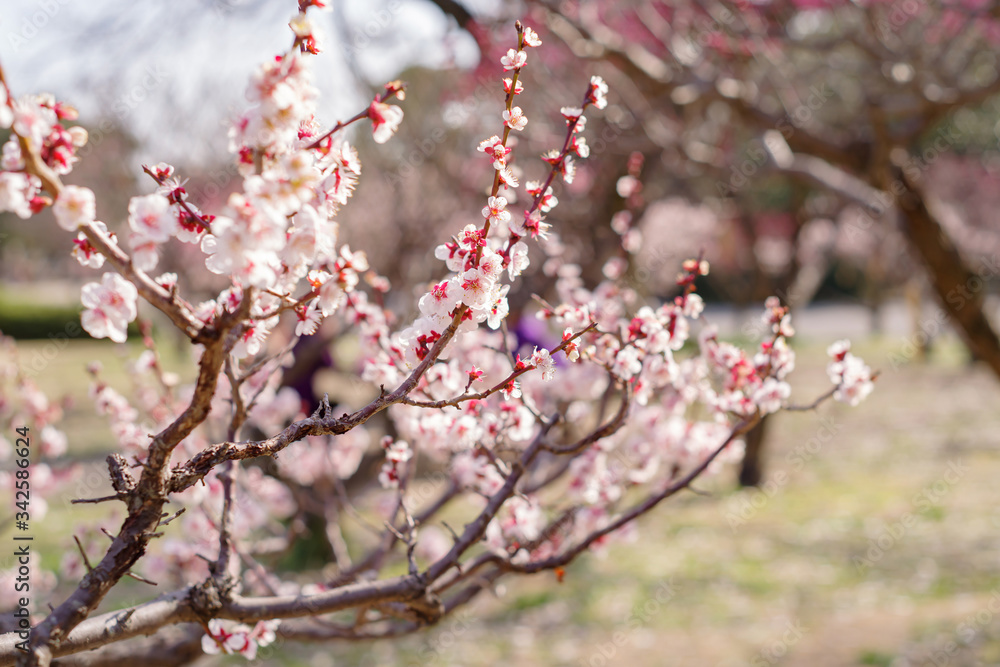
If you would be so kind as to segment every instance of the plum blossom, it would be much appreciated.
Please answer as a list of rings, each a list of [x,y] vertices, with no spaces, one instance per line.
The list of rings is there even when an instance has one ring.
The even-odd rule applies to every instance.
[[[371,103],[368,110],[368,116],[372,122],[372,129],[374,141],[379,144],[386,143],[396,131],[402,120],[404,115],[403,111],[400,107],[383,103],[376,100]]]
[[[449,319],[451,314],[461,301],[461,294],[457,279],[453,278],[434,285],[429,292],[421,297],[418,304],[421,314],[440,320]]]
[[[517,51],[512,48],[507,51],[506,55],[502,56],[500,61],[505,71],[508,71],[518,69],[522,67],[526,64],[527,54],[523,51]]]
[[[167,241],[177,232],[179,223],[168,199],[160,195],[155,194],[132,198],[129,205],[129,225],[133,232],[128,238],[133,251],[133,260],[138,269],[149,271],[154,268],[158,261],[159,245]]]
[[[475,309],[483,308],[488,302],[492,292],[492,288],[494,280],[488,273],[478,268],[471,268],[462,275],[462,281],[461,285],[462,293],[462,301],[468,306]]]
[[[827,370],[830,379],[837,387],[833,395],[834,400],[856,406],[874,390],[874,377],[869,367],[859,358],[850,353],[850,341],[842,340],[834,343],[828,349],[828,354],[832,359],[828,365]]]
[[[101,283],[91,282],[82,287],[81,301],[85,309],[81,317],[83,328],[95,338],[109,338],[116,342],[123,343],[127,340],[127,326],[137,315],[137,301],[138,293],[134,285],[115,273],[104,273]]]
[[[773,413],[781,409],[790,394],[790,386],[785,382],[777,380],[774,378],[767,378],[754,393],[751,399],[758,407],[762,415]]]
[[[36,150],[41,148],[46,137],[48,137],[53,127],[57,122],[56,112],[41,103],[37,96],[23,96],[13,102],[13,119],[12,128],[17,134],[24,139]]]
[[[390,489],[398,488],[401,477],[401,466],[412,458],[413,452],[406,441],[398,440],[393,440],[389,435],[382,439],[382,446],[385,451],[385,461],[379,475],[379,481],[383,488]]]
[[[337,245],[336,213],[353,193],[361,169],[356,150],[325,132],[315,118],[315,95],[302,51],[315,51],[314,28],[303,13],[291,20],[298,50],[264,64],[255,74],[247,95],[256,106],[237,121],[230,136],[243,182],[217,218],[196,213],[168,164],[152,168],[161,187],[156,194],[132,199],[129,207],[133,265],[154,268],[161,244],[172,238],[199,243],[206,269],[230,281],[217,298],[193,305],[175,273],[154,279],[196,322],[226,324],[227,366],[205,423],[178,444],[178,462],[211,448],[232,418],[240,376],[252,432],[238,437],[268,438],[315,409],[294,388],[279,388],[283,350],[294,336],[312,336],[330,315],[351,334],[337,347],[336,372],[346,371],[356,350],[362,379],[382,386],[379,399],[390,435],[383,438],[378,500],[363,509],[428,507],[405,482],[418,451],[435,469],[448,471],[460,513],[480,511],[489,496],[485,546],[517,563],[559,555],[617,516],[627,495],[655,494],[727,447],[717,462],[742,451],[730,434],[738,418],[769,414],[785,407],[795,357],[784,337],[794,334],[786,309],[770,301],[765,321],[773,334],[753,352],[725,343],[708,327],[701,327],[698,350],[679,356],[705,306],[694,290],[695,276],[708,265],[685,261],[676,296],[663,304],[647,303],[626,281],[629,256],[644,240],[627,211],[612,221],[622,247],[595,287],[573,259],[575,247],[550,226],[545,217],[557,204],[554,175],[572,183],[576,160],[591,153],[583,137],[585,107],[606,107],[607,84],[595,76],[580,107],[564,107],[566,148],[547,153],[548,178],[527,182],[523,215],[513,216],[494,179],[512,188],[524,174],[498,135],[478,145],[491,160],[493,189],[481,216],[434,250],[449,271],[417,290],[419,315],[401,324],[384,304],[398,302],[385,279],[370,271],[366,255]],[[334,437],[299,436],[275,461],[282,478],[310,488],[292,496],[277,477],[249,465],[230,478],[236,501],[230,529],[235,540],[271,556],[287,549],[284,520],[313,502],[317,507],[360,469],[371,434],[361,427]],[[125,452],[143,462],[153,433],[174,422],[198,389],[166,377],[152,348],[129,367],[136,381],[127,398],[104,384],[94,368],[93,400]],[[197,555],[217,546],[224,483],[214,471],[177,498],[194,510],[178,521],[193,540],[162,543],[159,570],[192,581],[209,576]],[[84,326],[92,335],[122,341],[136,313],[137,288],[117,274],[83,287]],[[277,622],[248,624],[209,620],[201,645],[206,654],[241,654],[251,660],[274,639]],[[555,288],[539,304],[538,320],[524,316],[507,331],[511,285],[529,265],[529,244],[536,240]],[[830,374],[838,399],[854,404],[872,390],[871,371],[842,344],[831,348]],[[33,178],[13,171],[0,177],[0,205],[19,212],[46,205]],[[400,90],[393,83],[358,116],[370,118],[376,143],[385,143],[398,128],[404,111],[384,102]],[[517,485],[518,459],[542,446],[555,450],[561,439],[580,443],[562,468],[530,470]],[[239,577],[250,596],[265,588],[277,596],[308,595],[332,586],[266,576]],[[75,231],[82,220],[111,238],[78,192],[66,189],[61,225]],[[42,454],[59,457],[67,447],[63,433],[38,419]],[[526,52],[511,49],[501,61],[512,77],[503,82],[508,95],[521,92],[516,72],[526,64]],[[105,260],[82,234],[72,250],[80,263],[97,268]],[[421,558],[440,559],[453,544],[440,532],[422,548]],[[519,106],[503,114],[506,128],[520,131],[528,122]],[[25,390],[32,417],[59,407]],[[3,163],[24,166],[17,141],[3,149]],[[549,430],[545,415],[564,414],[572,428]],[[76,144],[79,137],[52,126],[44,136]],[[542,44],[535,31],[525,28],[518,43],[526,48]],[[629,416],[613,429],[601,426],[616,409]],[[384,390],[396,387],[410,398],[385,401]],[[552,358],[560,330],[566,362]],[[639,178],[627,176],[628,195],[640,191]],[[548,478],[556,493],[534,496]],[[352,392],[335,399],[345,407],[355,399]],[[45,122],[47,103],[38,102],[37,116]],[[299,6],[324,5],[329,0],[303,0]],[[250,310],[239,322],[222,315],[240,312]],[[0,459],[11,455],[0,435]],[[509,481],[510,498],[495,496]],[[58,159],[67,167],[74,157],[70,151]],[[421,374],[407,375],[422,360]],[[80,574],[80,561],[66,564]],[[426,409],[437,400],[445,409]]]
[[[529,248],[524,242],[519,241],[511,247],[509,254],[509,263],[507,268],[510,279],[513,280],[519,276],[528,266],[530,262],[528,256]]]
[[[518,95],[522,93],[524,89],[523,85],[521,81],[514,82],[512,78],[504,78],[503,81],[504,90],[505,94],[510,94],[512,90],[515,95]]]
[[[244,329],[233,348],[232,354],[238,359],[256,356],[261,350],[264,343],[277,321],[277,317],[264,320],[254,320],[245,325]]]
[[[29,218],[33,213],[31,204],[37,187],[37,177],[22,173],[3,171],[0,175],[0,211],[11,211],[23,219]]]
[[[487,323],[490,328],[495,330],[499,328],[502,322],[509,313],[509,305],[507,299],[507,294],[511,285],[501,285],[497,283],[492,288],[490,300],[490,305],[487,314]]]
[[[314,115],[317,91],[312,82],[306,59],[295,51],[260,65],[252,77],[246,93],[247,100],[257,105],[237,119],[229,132],[230,150],[242,155],[241,170],[254,163],[249,148],[254,147],[275,153],[283,153],[297,139],[301,123]]]
[[[345,292],[335,278],[326,271],[320,270],[309,271],[308,278],[309,282],[317,296],[318,307],[323,316],[327,317],[337,310],[345,301]]]
[[[94,221],[96,214],[95,194],[88,188],[72,185],[67,185],[61,191],[53,207],[53,212],[59,226],[68,231],[76,231],[80,226]]]
[[[103,265],[105,261],[105,257],[92,245],[86,235],[81,231],[75,240],[71,254],[81,265],[95,269],[100,269]],[[117,245],[117,238],[115,234],[110,232],[102,221],[93,221],[92,225],[103,235],[108,237],[111,245]]]
[[[531,357],[531,364],[535,366],[540,372],[543,380],[548,381],[554,377],[555,371],[555,364],[548,350],[544,349],[539,350],[536,346]]]
[[[501,255],[488,247],[483,247],[479,262],[479,268],[483,274],[493,281],[497,280],[503,272],[503,259]]]
[[[296,314],[298,319],[295,331],[296,336],[310,336],[316,333],[323,318],[322,312],[320,310],[315,301],[309,304],[296,310]]]
[[[516,106],[509,110],[504,110],[502,115],[506,125],[511,129],[519,131],[524,129],[528,121],[524,115],[520,107]]]
[[[523,42],[525,47],[538,47],[542,45],[542,42],[535,31],[532,28],[525,26],[523,30]]]
[[[558,199],[554,196],[552,186],[545,188],[544,194],[542,189],[543,183],[536,181],[528,181],[525,185],[527,193],[532,197],[539,200],[538,206],[542,212],[547,213],[551,211],[558,203]]]
[[[608,87],[601,76],[592,76],[590,82],[590,87],[587,94],[587,101],[591,103],[598,109],[604,109],[607,105],[606,95],[608,91]]]
[[[510,167],[504,167],[498,171],[501,182],[507,187],[515,189],[519,186],[518,180],[512,168]]]
[[[627,380],[631,378],[641,371],[642,365],[640,358],[640,351],[637,347],[629,345],[621,349],[616,355],[613,362],[612,367],[613,372],[620,377]]]
[[[488,457],[469,450],[465,450],[455,455],[451,461],[451,473],[456,485],[460,488],[470,489],[486,495],[491,495],[495,493],[503,486],[504,480]]]
[[[507,202],[506,198],[499,196],[495,197],[491,196],[488,200],[487,206],[483,208],[482,214],[491,224],[500,225],[505,225],[511,218],[510,212],[506,210]]]
[[[202,650],[208,655],[225,654],[238,654],[251,661],[256,659],[258,648],[272,644],[276,638],[276,630],[280,624],[280,620],[266,621],[260,621],[252,628],[245,624],[217,619],[213,619],[208,622],[208,631],[202,638]]]
[[[482,152],[491,157],[493,161],[492,163],[495,169],[502,170],[506,165],[506,160],[512,151],[512,148],[506,147],[503,143],[499,136],[494,135],[480,143],[477,149],[478,152]]]

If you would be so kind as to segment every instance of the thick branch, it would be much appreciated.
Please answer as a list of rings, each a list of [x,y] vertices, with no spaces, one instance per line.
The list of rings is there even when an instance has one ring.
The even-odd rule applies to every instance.
[[[897,170],[897,182],[904,184],[905,192],[897,199],[908,240],[927,268],[935,294],[942,308],[956,326],[961,337],[975,357],[987,363],[996,376],[1000,379],[1000,338],[985,313],[984,294],[985,278],[998,272],[996,266],[987,269],[978,275],[968,268],[957,249],[927,205],[926,197],[920,189],[904,172]]]

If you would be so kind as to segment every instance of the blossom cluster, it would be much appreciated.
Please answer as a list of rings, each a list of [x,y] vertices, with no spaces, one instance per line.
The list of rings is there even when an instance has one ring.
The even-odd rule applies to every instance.
[[[19,212],[52,205],[58,224],[76,236],[71,252],[83,266],[116,268],[82,287],[83,326],[93,337],[122,342],[138,327],[145,348],[130,366],[132,392],[117,391],[94,364],[91,398],[132,463],[150,466],[150,433],[164,433],[189,418],[189,405],[209,416],[175,444],[170,480],[196,479],[170,492],[186,513],[177,520],[186,539],[167,535],[141,564],[145,576],[187,584],[252,569],[244,589],[262,595],[306,596],[331,586],[326,575],[281,578],[255,560],[289,552],[310,521],[326,521],[325,539],[343,571],[352,557],[337,514],[385,519],[383,545],[409,539],[407,558],[443,559],[451,548],[407,514],[409,536],[396,529],[399,516],[424,501],[410,483],[429,462],[448,488],[440,507],[454,496],[483,513],[481,535],[490,553],[513,567],[558,556],[574,544],[599,547],[633,529],[618,522],[634,489],[656,496],[684,475],[739,458],[743,429],[787,406],[795,357],[787,341],[795,334],[787,308],[772,298],[764,305],[767,334],[752,353],[726,342],[706,320],[697,282],[710,271],[701,257],[682,263],[672,299],[642,301],[628,280],[642,236],[620,215],[610,222],[621,243],[598,284],[588,286],[560,240],[555,185],[577,177],[578,161],[588,157],[586,110],[607,107],[608,86],[593,76],[575,106],[563,106],[555,122],[566,131],[561,145],[541,155],[541,173],[531,179],[516,161],[512,134],[528,128],[527,114],[513,101],[525,92],[520,74],[541,41],[535,30],[518,24],[518,42],[500,58],[505,105],[495,118],[499,132],[479,143],[478,150],[489,161],[492,184],[479,213],[433,252],[442,274],[418,290],[414,313],[401,323],[384,305],[388,282],[373,271],[365,254],[340,243],[337,214],[352,195],[362,171],[357,150],[340,133],[351,122],[370,120],[374,143],[387,142],[402,122],[403,84],[392,81],[355,117],[324,132],[315,116],[317,98],[308,63],[323,41],[303,11],[292,19],[293,48],[257,69],[246,92],[252,107],[235,120],[229,146],[242,178],[241,186],[215,213],[202,212],[171,165],[145,167],[156,189],[129,201],[127,224],[117,234],[96,217],[94,195],[84,187],[62,186],[54,202],[39,193],[47,186],[21,156],[21,149],[37,152],[55,174],[67,173],[81,139],[58,122],[73,115],[46,97],[8,103],[0,116],[16,132],[4,150],[4,166],[21,184],[0,184],[0,205]],[[282,380],[297,341],[317,333],[329,318],[354,335],[357,372],[379,392],[367,408],[331,428],[328,398],[315,410]],[[222,331],[219,376],[190,386],[164,370],[147,324],[138,321],[140,296],[191,326],[202,360],[211,355],[196,330]],[[258,648],[274,641],[277,623],[241,624],[211,619],[201,644],[206,653],[237,653],[254,660]],[[168,244],[188,244],[208,273],[229,278],[226,288],[203,300],[174,272],[152,277]],[[855,405],[871,391],[872,373],[840,343],[831,350],[834,397]],[[508,297],[533,261],[541,253],[555,303],[539,298],[536,312],[512,321]],[[225,474],[193,464],[240,448],[247,433],[264,435],[255,447],[283,446],[276,460],[250,467],[228,458]],[[358,509],[343,483],[359,472],[370,444],[378,442],[382,464],[367,505]],[[47,449],[57,457],[66,440],[49,431]],[[34,419],[46,421],[47,403],[35,397]],[[381,613],[374,605],[358,616],[358,624]],[[218,551],[218,569],[210,569],[203,555]],[[385,563],[386,552],[363,562]],[[369,419],[385,408],[386,420]]]
[[[826,370],[830,380],[836,387],[834,395],[835,400],[856,406],[873,391],[875,376],[867,365],[859,358],[853,355],[850,351],[851,344],[849,340],[836,341],[826,350],[831,359]]]
[[[207,631],[202,640],[202,650],[208,655],[221,654],[237,654],[251,661],[256,659],[258,648],[267,646],[275,641],[277,629],[281,621],[259,621],[252,628],[246,624],[229,622],[213,619],[208,622]]]

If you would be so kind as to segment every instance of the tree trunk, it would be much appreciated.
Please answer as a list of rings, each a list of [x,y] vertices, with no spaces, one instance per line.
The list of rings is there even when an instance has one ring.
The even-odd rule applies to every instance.
[[[927,268],[936,297],[958,330],[960,335],[972,354],[989,365],[996,376],[1000,379],[1000,339],[985,313],[984,289],[988,278],[997,274],[997,265],[988,266],[978,273],[971,270],[964,263],[957,249],[929,209],[921,192],[900,170],[895,176],[905,189],[898,202],[906,235],[915,251]]]
[[[739,475],[739,484],[744,487],[755,487],[759,485],[763,477],[763,450],[766,439],[766,432],[769,419],[766,415],[760,422],[747,433],[745,438],[746,448]]]

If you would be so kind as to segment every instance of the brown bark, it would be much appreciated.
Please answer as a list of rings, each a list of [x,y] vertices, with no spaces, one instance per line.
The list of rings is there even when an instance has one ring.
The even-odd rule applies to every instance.
[[[1000,379],[1000,338],[985,314],[984,291],[986,278],[996,273],[995,266],[977,274],[965,264],[960,254],[927,205],[925,197],[919,188],[900,171],[894,175],[904,189],[898,200],[905,233],[913,249],[927,268],[933,290],[941,306],[948,315],[974,357],[987,363],[996,376]]]
[[[744,487],[754,487],[759,485],[763,477],[763,451],[766,438],[768,420],[765,416],[748,432],[745,439],[745,451],[739,474],[739,484]]]

